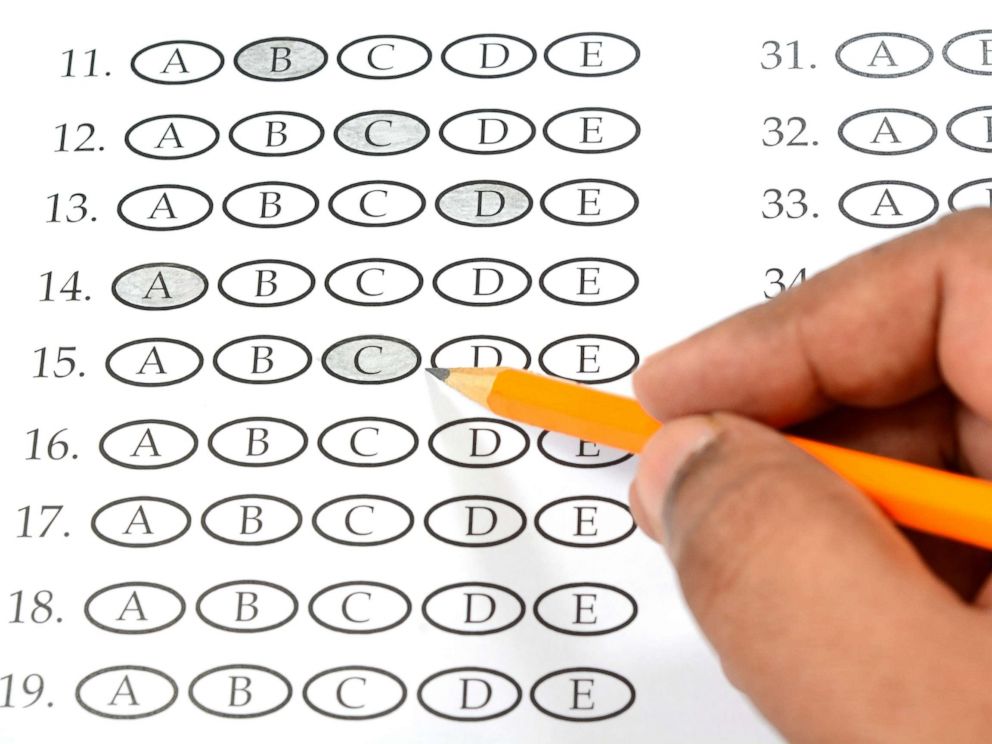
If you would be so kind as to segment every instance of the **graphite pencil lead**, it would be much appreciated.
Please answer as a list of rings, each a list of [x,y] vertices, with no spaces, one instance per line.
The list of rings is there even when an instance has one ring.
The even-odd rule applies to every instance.
[[[431,367],[426,369],[427,372],[443,382],[447,380],[450,375],[450,370],[446,368],[441,368]]]

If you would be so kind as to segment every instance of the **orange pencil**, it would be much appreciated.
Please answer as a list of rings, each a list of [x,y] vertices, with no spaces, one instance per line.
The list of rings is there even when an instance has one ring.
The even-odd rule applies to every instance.
[[[581,385],[510,368],[429,368],[428,372],[499,416],[603,445],[637,453],[661,425],[634,400]],[[790,441],[828,466],[872,498],[895,522],[915,529],[992,549],[992,482],[788,435]]]

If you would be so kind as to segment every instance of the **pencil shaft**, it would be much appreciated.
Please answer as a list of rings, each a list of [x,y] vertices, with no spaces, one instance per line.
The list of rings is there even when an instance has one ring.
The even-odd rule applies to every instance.
[[[584,386],[563,383],[556,379],[513,370],[504,370],[495,377],[488,399],[488,406],[494,412],[507,418],[563,433],[585,440],[631,452],[640,452],[647,440],[660,426],[659,422],[648,415],[635,400]]]

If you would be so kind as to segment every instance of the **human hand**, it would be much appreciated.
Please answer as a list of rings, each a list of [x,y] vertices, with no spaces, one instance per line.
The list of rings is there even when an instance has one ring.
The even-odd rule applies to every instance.
[[[790,443],[775,429],[784,428],[810,438],[986,478],[992,477],[992,209],[964,212],[849,259],[766,304],[745,311],[649,358],[634,377],[635,393],[646,409],[667,425],[646,445],[631,493],[631,508],[640,527],[665,547],[677,571],[687,603],[718,654],[728,677],[791,742],[992,742],[992,581],[992,552],[897,528],[857,489]]]

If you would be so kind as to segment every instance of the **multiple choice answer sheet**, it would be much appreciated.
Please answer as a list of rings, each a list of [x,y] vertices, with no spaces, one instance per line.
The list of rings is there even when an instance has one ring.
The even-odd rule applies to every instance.
[[[4,234],[3,496],[0,500],[0,741],[159,744],[176,740],[398,742],[773,742],[779,738],[727,681],[690,618],[660,548],[635,530],[626,494],[637,461],[626,453],[496,419],[423,373],[426,367],[514,366],[622,392],[644,356],[736,310],[772,299],[845,256],[956,209],[991,205],[992,33],[977,4],[924,12],[906,4],[841,2],[817,10],[790,3],[661,6],[636,2],[228,3],[172,1],[151,5],[55,2],[17,5],[5,79]]]

